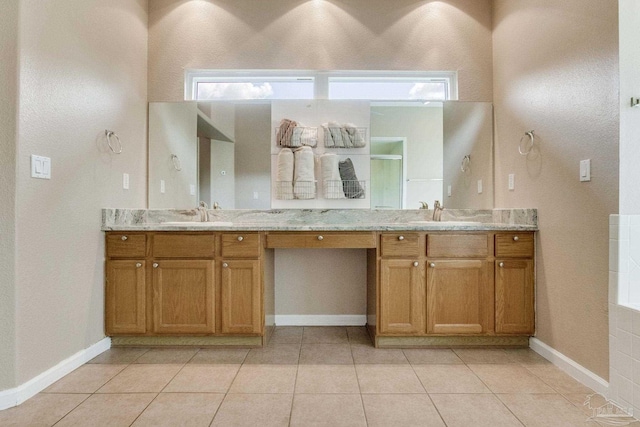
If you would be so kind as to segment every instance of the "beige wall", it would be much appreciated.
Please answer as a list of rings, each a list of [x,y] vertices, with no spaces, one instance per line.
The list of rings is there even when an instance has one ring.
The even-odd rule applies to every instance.
[[[143,207],[146,199],[146,140],[147,0],[142,0],[21,0],[20,25],[20,94],[16,192],[17,196],[16,289],[17,383],[21,384],[103,338],[104,236],[100,229],[102,207]],[[47,156],[52,158],[52,180],[30,179],[30,154]],[[114,130],[121,137],[124,147],[122,155],[111,155],[105,148],[104,129]],[[122,190],[122,172],[131,173],[131,190]]]
[[[491,0],[351,0],[347,2],[282,0],[276,1],[239,0],[233,1],[213,0],[199,1],[175,0],[153,0],[149,5],[149,101],[176,101],[184,99],[184,69],[224,69],[401,70],[458,70],[460,99],[490,101],[492,97],[491,30]]]
[[[19,2],[15,0],[3,1],[0,17],[0,101],[0,161],[0,290],[0,390],[15,387],[15,231],[16,207],[15,188],[16,170],[17,104],[18,65],[17,61]]]
[[[640,107],[631,108],[630,101],[631,97],[640,98],[640,43],[640,3],[636,0],[619,0],[620,34],[620,214],[640,214],[640,193],[637,186],[640,181],[640,146],[639,142],[640,128]]]
[[[537,338],[604,378],[608,378],[608,323],[607,300],[608,262],[608,215],[618,211],[618,18],[617,2],[605,0],[495,0],[494,5],[494,95],[496,126],[496,207],[538,207],[540,230],[537,243]],[[517,144],[524,132],[533,129],[536,133],[537,152],[528,158],[518,154]],[[578,182],[580,159],[592,159],[592,182]],[[507,191],[508,173],[516,173],[515,191]]]

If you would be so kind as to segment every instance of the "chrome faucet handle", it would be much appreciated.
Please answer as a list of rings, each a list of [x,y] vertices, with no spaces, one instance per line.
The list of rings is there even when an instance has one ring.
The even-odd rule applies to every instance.
[[[199,208],[209,209],[208,208],[208,204],[206,202],[202,201],[200,201],[199,204]]]
[[[419,201],[420,206],[421,204],[420,209],[428,210],[426,209],[428,209],[428,205],[427,203],[423,201]]]
[[[213,207],[213,209],[221,209],[220,204],[219,206],[218,202],[214,202]]]

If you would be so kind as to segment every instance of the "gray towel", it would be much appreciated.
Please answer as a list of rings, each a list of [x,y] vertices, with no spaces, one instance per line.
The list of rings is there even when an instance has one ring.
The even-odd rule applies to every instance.
[[[365,193],[358,179],[351,159],[349,158],[339,162],[339,171],[343,184],[343,191],[346,197],[353,199],[363,198]]]

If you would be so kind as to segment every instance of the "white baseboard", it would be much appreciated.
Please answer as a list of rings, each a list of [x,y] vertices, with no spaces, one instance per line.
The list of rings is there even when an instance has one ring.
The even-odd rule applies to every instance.
[[[531,337],[529,343],[531,349],[555,365],[575,379],[586,386],[607,397],[609,383],[605,380],[573,360],[536,338]]]
[[[366,315],[275,315],[275,322],[276,326],[364,326],[367,321]]]
[[[16,406],[24,402],[90,360],[107,350],[111,347],[111,339],[107,337],[87,348],[78,352],[70,357],[62,361],[55,366],[42,373],[21,385],[11,389],[0,391],[0,410]]]

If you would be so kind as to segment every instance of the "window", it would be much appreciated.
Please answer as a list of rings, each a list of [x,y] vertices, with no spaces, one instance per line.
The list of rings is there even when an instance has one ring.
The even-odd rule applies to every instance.
[[[310,71],[266,70],[243,70],[211,71],[202,70],[198,71],[187,71],[185,82],[185,98],[189,100],[236,100],[301,99],[352,99],[375,100],[413,100],[440,101],[457,99],[457,77],[455,72],[352,71],[318,72]]]

